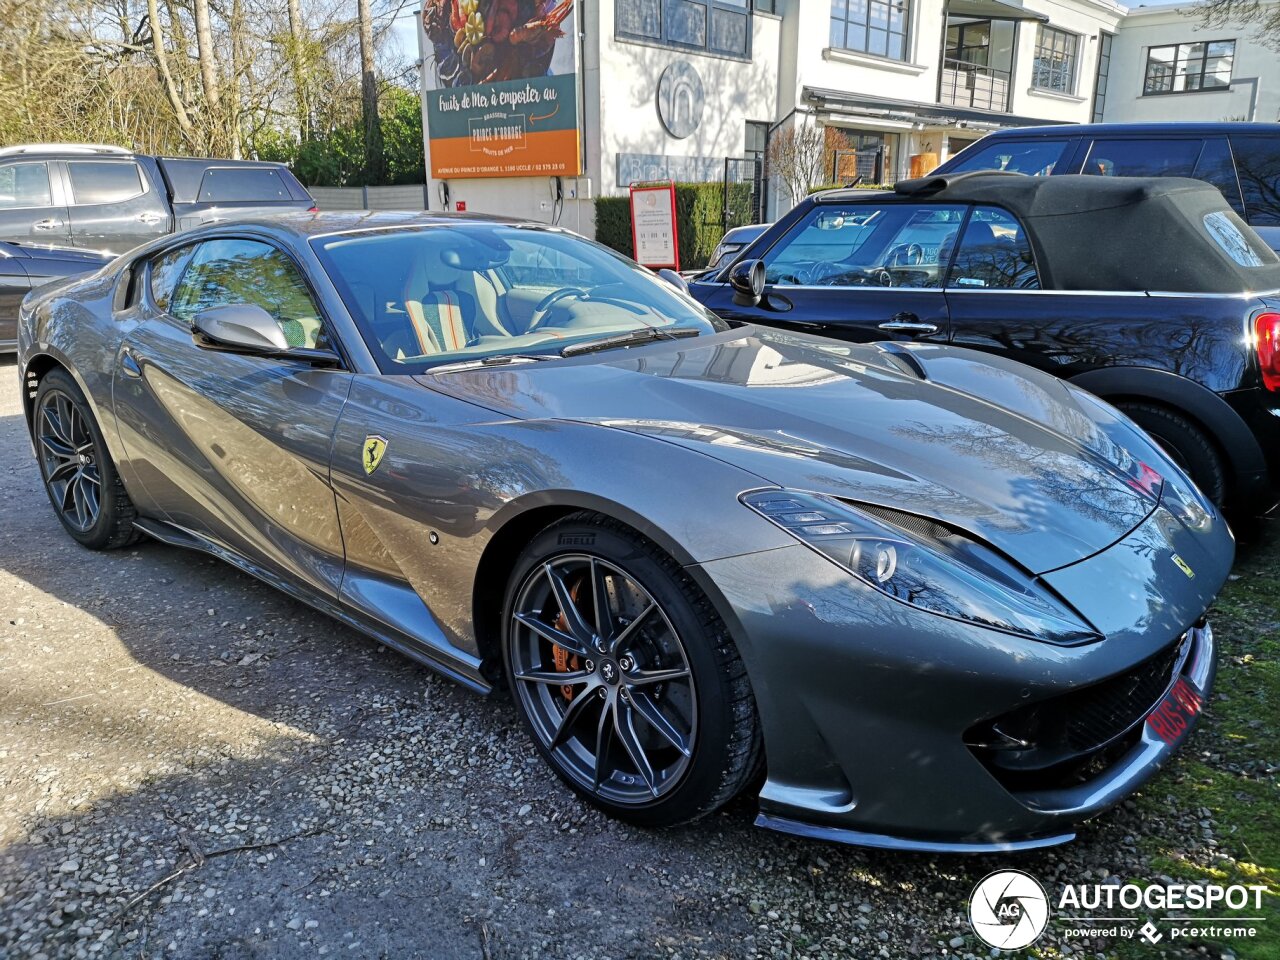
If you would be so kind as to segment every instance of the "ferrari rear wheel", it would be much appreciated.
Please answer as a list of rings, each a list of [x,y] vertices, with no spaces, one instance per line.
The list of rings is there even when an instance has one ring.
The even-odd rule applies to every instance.
[[[522,553],[508,587],[504,625],[504,663],[514,699],[542,755],[568,786],[610,814],[644,826],[663,826],[692,820],[711,812],[732,798],[753,777],[761,758],[759,724],[745,668],[724,625],[705,596],[670,557],[635,531],[599,514],[581,512],[544,529]]]
[[[137,513],[122,484],[93,415],[83,394],[73,378],[62,369],[54,369],[41,378],[35,399],[34,436],[38,462],[46,491],[60,521],[68,533],[81,544],[92,549],[106,549],[125,546],[137,541],[141,536],[133,526]]]

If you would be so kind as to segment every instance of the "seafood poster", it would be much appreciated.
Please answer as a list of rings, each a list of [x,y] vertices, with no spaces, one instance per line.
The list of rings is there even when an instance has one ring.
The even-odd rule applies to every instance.
[[[576,176],[582,173],[577,87],[577,0],[425,0],[422,9],[425,70],[428,89],[424,94],[433,179],[483,177]]]

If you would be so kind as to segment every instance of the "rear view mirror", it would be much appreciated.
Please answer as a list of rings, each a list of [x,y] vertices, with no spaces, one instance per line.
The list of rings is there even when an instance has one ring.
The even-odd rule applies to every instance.
[[[687,282],[684,277],[674,270],[668,268],[664,268],[657,271],[657,276],[681,292],[687,294],[689,293],[689,287]]]
[[[266,310],[256,304],[241,303],[221,305],[209,308],[196,314],[192,329],[217,345],[250,353],[282,353],[289,350],[289,345],[279,324]]]
[[[766,279],[766,270],[764,262],[758,259],[739,262],[732,267],[729,273],[728,281],[733,291],[733,302],[740,306],[757,306],[763,296]]]

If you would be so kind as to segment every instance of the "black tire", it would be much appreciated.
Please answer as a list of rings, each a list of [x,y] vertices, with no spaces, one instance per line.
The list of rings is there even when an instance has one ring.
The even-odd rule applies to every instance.
[[[759,721],[745,667],[725,626],[707,598],[671,557],[637,532],[601,514],[574,513],[540,532],[522,552],[511,575],[504,604],[503,662],[512,697],[540,753],[567,786],[612,816],[641,826],[658,827],[693,821],[729,802],[756,774],[763,760]],[[558,603],[550,569],[558,579],[599,644],[578,652],[553,642],[544,633],[569,623]],[[601,584],[609,626],[598,631],[600,616],[582,588],[588,581]],[[647,713],[657,707],[675,735],[659,735]],[[554,743],[553,726],[575,729],[562,744]],[[553,669],[583,682],[562,684]],[[639,748],[649,773],[634,758],[633,746]],[[649,678],[682,674],[679,678],[660,683]],[[541,621],[536,630],[527,626],[532,615]]]
[[[124,547],[136,542],[143,536],[134,526],[137,513],[122,483],[92,412],[79,386],[65,369],[54,368],[41,379],[35,396],[33,433],[42,480],[56,514],[68,534],[85,547],[98,550]],[[73,485],[87,491],[96,488],[96,501],[90,510],[88,496],[75,493]],[[62,431],[67,442],[63,443],[54,435]]]
[[[1224,504],[1227,492],[1227,471],[1221,454],[1216,446],[1198,425],[1179,413],[1163,406],[1138,402],[1122,402],[1116,406],[1153,438],[1158,444],[1191,478],[1208,499],[1220,507]]]

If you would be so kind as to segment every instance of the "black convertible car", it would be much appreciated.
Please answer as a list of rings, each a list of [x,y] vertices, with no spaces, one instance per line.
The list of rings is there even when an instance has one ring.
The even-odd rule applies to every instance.
[[[893,192],[839,189],[807,198],[722,269],[693,281],[690,294],[725,318],[810,331],[853,341],[912,340],[939,342],[998,353],[1062,377],[1112,402],[1157,439],[1215,502],[1240,509],[1264,509],[1274,504],[1280,466],[1280,259],[1207,183],[1177,178],[1028,177],[1020,173],[984,172],[931,177],[899,183]]]

